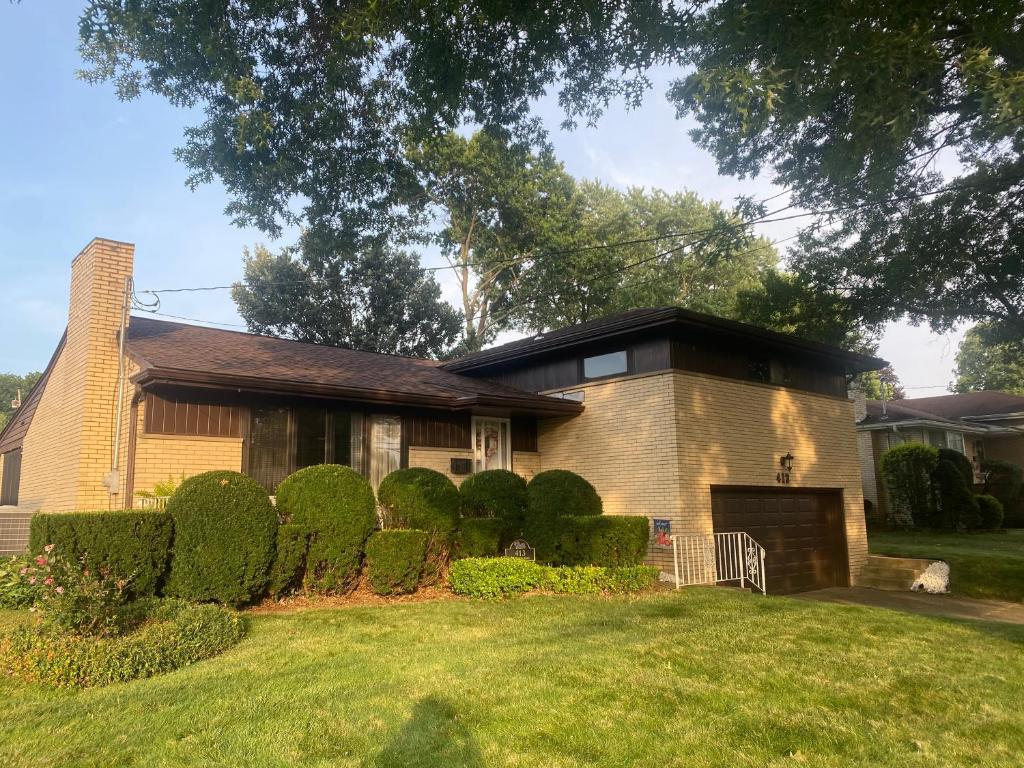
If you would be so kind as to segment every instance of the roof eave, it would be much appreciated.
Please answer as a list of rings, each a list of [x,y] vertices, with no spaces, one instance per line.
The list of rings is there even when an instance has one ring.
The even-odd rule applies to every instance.
[[[979,426],[974,426],[960,422],[944,421],[916,418],[912,419],[894,419],[886,421],[860,422],[855,426],[858,431],[868,431],[886,429],[894,427],[915,427],[919,426],[932,427],[940,429],[961,431],[973,434],[985,434],[991,432],[990,428]]]
[[[576,402],[539,396],[507,397],[480,395],[452,397],[383,390],[373,390],[279,379],[270,380],[243,376],[147,366],[131,377],[133,382],[143,387],[164,385],[224,389],[270,395],[293,396],[346,400],[369,403],[418,406],[449,410],[470,410],[474,407],[500,407],[544,415],[570,415],[582,412],[582,405]]]

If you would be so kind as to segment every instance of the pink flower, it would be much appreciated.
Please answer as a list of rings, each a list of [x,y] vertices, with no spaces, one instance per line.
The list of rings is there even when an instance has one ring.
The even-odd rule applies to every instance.
[[[63,594],[65,589],[61,586],[57,586],[54,591],[58,594]]]
[[[53,550],[54,546],[53,544],[49,544],[44,547],[44,552],[47,553],[51,552]]]
[[[42,566],[47,564],[47,560],[45,556],[41,555],[36,558],[35,559],[36,564]]]
[[[37,580],[35,576],[30,576],[29,579],[29,583],[33,585],[35,584]]]
[[[19,575],[26,575],[28,572],[28,567],[22,567],[19,572]]]
[[[51,577],[46,577],[48,578],[44,579],[44,584],[48,586],[52,585],[54,583],[54,579]]]

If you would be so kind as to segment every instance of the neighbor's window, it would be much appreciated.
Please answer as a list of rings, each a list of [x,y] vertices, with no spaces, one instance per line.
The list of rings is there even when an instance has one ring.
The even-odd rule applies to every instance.
[[[585,379],[595,379],[613,375],[626,373],[628,369],[628,358],[626,350],[613,352],[583,359],[583,375]]]
[[[963,434],[958,432],[948,431],[946,433],[946,444],[948,448],[958,451],[962,454],[966,454]]]
[[[767,358],[763,358],[751,357],[748,362],[748,379],[758,382],[767,383],[771,383],[771,361]]]
[[[927,443],[933,447],[940,448],[947,448],[946,439],[946,432],[942,430],[929,429],[927,432]]]

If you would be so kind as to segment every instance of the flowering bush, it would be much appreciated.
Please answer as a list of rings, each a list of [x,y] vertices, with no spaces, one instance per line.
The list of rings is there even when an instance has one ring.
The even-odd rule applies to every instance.
[[[37,564],[35,558],[24,556],[12,556],[0,562],[0,609],[16,609],[29,607],[35,604],[41,597],[45,588],[44,580],[49,574],[44,572],[43,567]]]

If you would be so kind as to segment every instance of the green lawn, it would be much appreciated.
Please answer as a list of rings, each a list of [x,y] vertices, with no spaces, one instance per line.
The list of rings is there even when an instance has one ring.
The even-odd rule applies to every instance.
[[[941,559],[949,563],[951,568],[951,593],[967,596],[1024,602],[1024,529],[1015,529],[1000,533],[963,534],[936,532],[896,531],[873,531],[869,533],[869,550],[874,554]]]
[[[227,654],[161,678],[71,693],[0,679],[0,765],[9,766],[532,766],[912,766],[1019,765],[1024,746],[1024,627],[959,623],[862,608],[764,597],[725,590],[693,589],[632,599],[537,596],[501,602],[458,600],[254,616],[249,637]]]

